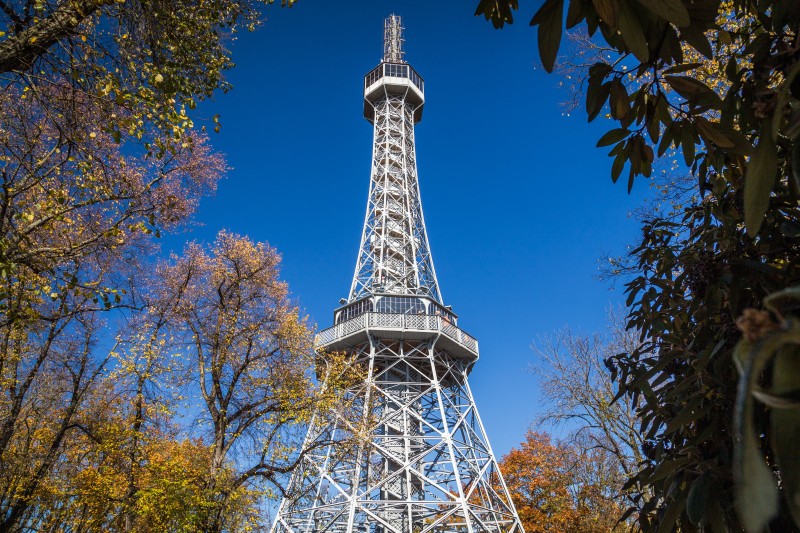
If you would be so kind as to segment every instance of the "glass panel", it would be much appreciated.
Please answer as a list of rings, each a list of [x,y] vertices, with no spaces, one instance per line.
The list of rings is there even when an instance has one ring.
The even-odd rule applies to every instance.
[[[356,302],[345,308],[341,311],[338,318],[338,322],[342,322],[373,310],[372,301],[368,299],[364,299]]]
[[[425,314],[425,308],[423,302],[415,297],[389,296],[384,296],[377,302],[375,310],[380,313],[422,314]]]

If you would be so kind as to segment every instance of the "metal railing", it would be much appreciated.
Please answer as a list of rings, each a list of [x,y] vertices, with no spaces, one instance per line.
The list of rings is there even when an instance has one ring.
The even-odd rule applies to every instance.
[[[471,351],[477,353],[478,349],[477,340],[441,316],[435,315],[367,312],[321,331],[317,335],[314,343],[318,346],[323,346],[345,337],[360,330],[376,328],[383,329],[422,331],[437,331]]]

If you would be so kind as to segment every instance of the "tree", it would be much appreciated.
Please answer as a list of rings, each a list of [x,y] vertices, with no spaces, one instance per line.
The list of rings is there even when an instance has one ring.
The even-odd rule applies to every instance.
[[[241,29],[253,30],[259,23],[259,7],[274,0],[214,0],[205,2],[149,0],[3,0],[0,7],[0,72],[4,84],[27,89],[47,107],[51,101],[47,90],[56,87],[66,88],[102,102],[105,113],[102,128],[111,133],[118,142],[125,138],[144,142],[150,149],[162,154],[168,139],[180,139],[193,125],[185,112],[218,89],[226,90],[230,87],[224,79],[224,72],[234,65],[227,44],[232,35]],[[282,0],[282,5],[291,5],[294,0]],[[65,119],[62,123],[68,131],[69,122]]]
[[[212,495],[200,529],[212,533],[239,529],[230,520],[231,512],[245,495],[268,491],[281,491],[287,476],[311,449],[303,446],[304,431],[312,416],[346,416],[347,403],[342,391],[363,376],[343,355],[331,354],[319,359],[313,349],[311,332],[288,297],[288,286],[278,278],[279,257],[275,249],[223,231],[208,249],[192,242],[182,255],[159,267],[149,315],[139,329],[154,340],[163,337],[169,341],[158,345],[159,358],[166,359],[174,349],[180,356],[178,375],[184,375],[187,400],[196,407],[185,414],[194,419],[190,431],[208,445],[208,467],[203,489]],[[176,371],[163,374],[161,379],[175,380]],[[315,366],[323,384],[314,383]],[[315,446],[326,446],[331,443],[320,439]]]
[[[210,151],[201,135],[189,146],[176,145],[161,159],[124,153],[111,134],[97,129],[103,115],[96,102],[69,91],[52,90],[51,108],[13,88],[0,94],[0,183],[2,187],[0,213],[0,532],[9,529],[30,511],[30,500],[64,451],[69,433],[81,430],[76,422],[87,398],[107,368],[109,353],[95,350],[104,330],[103,311],[132,306],[129,294],[136,284],[138,263],[135,257],[148,247],[148,235],[183,223],[192,213],[199,197],[213,189],[225,167],[222,158]],[[59,120],[68,120],[72,128],[65,133]],[[81,143],[70,136],[80,133]]]
[[[613,146],[611,176],[616,182],[627,164],[629,189],[638,175],[650,176],[654,162],[670,148],[681,151],[697,182],[696,201],[685,203],[677,220],[656,215],[643,223],[642,241],[631,253],[638,271],[628,282],[629,325],[642,333],[643,346],[610,361],[624,393],[644,404],[640,413],[647,461],[632,482],[652,491],[653,497],[641,510],[638,521],[646,531],[697,530],[787,531],[800,525],[797,431],[800,421],[795,399],[800,380],[798,368],[797,286],[800,282],[798,194],[800,190],[800,87],[798,49],[800,10],[795,2],[694,0],[570,0],[565,27],[581,27],[616,53],[611,63],[600,59],[587,69],[586,111],[590,121],[605,111],[619,125],[602,136],[597,146]],[[537,26],[540,57],[547,71],[553,70],[562,35],[564,0],[546,0],[530,23]],[[481,1],[477,10],[499,26],[509,21],[517,3]]]
[[[0,471],[6,530],[64,531],[99,530],[134,532],[167,531],[232,532],[246,530],[263,523],[263,499],[283,492],[289,473],[312,448],[302,444],[310,417],[349,417],[343,391],[364,375],[341,354],[318,357],[312,349],[312,333],[289,298],[287,285],[278,278],[279,255],[273,248],[222,231],[212,245],[188,244],[184,254],[162,262],[149,274],[141,273],[131,300],[142,311],[129,314],[110,354],[102,357],[85,342],[86,367],[92,374],[71,397],[64,393],[80,373],[59,371],[58,365],[76,365],[75,353],[67,350],[62,359],[48,358],[49,367],[33,381],[40,389],[28,393]],[[327,447],[331,442],[320,438],[314,445]]]
[[[519,448],[514,448],[503,457],[499,465],[525,531],[529,533],[560,531],[568,533],[607,533],[624,530],[624,526],[616,526],[622,510],[613,500],[607,497],[607,487],[603,486],[602,465],[609,458],[603,453],[585,452],[563,443],[553,443],[549,435],[529,430]]]
[[[0,2],[0,157],[0,329],[0,532],[15,528],[36,514],[33,504],[65,457],[75,457],[68,447],[80,441],[74,435],[87,430],[85,408],[115,361],[96,347],[105,334],[103,314],[112,309],[131,309],[137,305],[131,296],[141,276],[138,259],[152,250],[151,237],[178,226],[190,217],[200,197],[212,191],[226,167],[222,158],[210,150],[203,134],[195,132],[187,111],[218,88],[227,89],[222,73],[233,64],[225,44],[232,31],[257,24],[256,2],[215,2],[207,3],[13,0]]]
[[[569,446],[585,457],[602,456],[604,460],[590,463],[603,467],[585,473],[580,479],[597,478],[592,484],[598,496],[615,503],[621,519],[624,509],[632,505],[640,508],[646,499],[640,492],[624,488],[629,477],[636,473],[644,458],[641,451],[644,442],[640,433],[638,412],[641,407],[627,397],[616,398],[620,387],[612,379],[606,361],[621,352],[631,352],[640,345],[637,332],[625,329],[624,320],[614,312],[610,312],[608,335],[578,336],[566,329],[553,338],[546,338],[533,345],[539,361],[533,369],[538,378],[542,396],[547,402],[539,422],[569,429]]]

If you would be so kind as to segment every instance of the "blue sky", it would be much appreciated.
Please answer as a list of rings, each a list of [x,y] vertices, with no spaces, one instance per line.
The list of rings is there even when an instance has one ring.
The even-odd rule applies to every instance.
[[[225,154],[232,169],[214,197],[203,200],[193,231],[163,240],[164,251],[179,251],[186,239],[209,241],[223,227],[275,246],[283,255],[282,272],[301,308],[323,329],[332,323],[332,311],[349,291],[362,227],[369,178],[372,129],[362,116],[362,79],[381,59],[383,19],[390,13],[401,14],[406,30],[406,58],[426,81],[426,109],[416,130],[417,156],[423,204],[436,270],[445,301],[460,317],[459,326],[479,339],[481,355],[470,382],[493,448],[499,457],[517,444],[542,407],[535,380],[527,368],[536,361],[530,343],[567,326],[584,334],[603,330],[607,307],[624,299],[622,293],[595,279],[603,253],[619,254],[636,238],[637,226],[628,213],[640,205],[648,183],[641,181],[628,196],[624,184],[612,185],[609,177],[610,159],[594,143],[612,124],[599,120],[589,125],[582,111],[566,117],[560,104],[569,96],[539,65],[535,30],[527,25],[539,2],[524,2],[515,24],[498,31],[473,13],[477,1],[342,2],[301,0],[291,9],[268,6],[265,25],[256,32],[240,34],[233,48],[237,67],[227,76],[235,88],[198,108],[201,116],[221,115],[222,131],[212,135],[212,143]]]

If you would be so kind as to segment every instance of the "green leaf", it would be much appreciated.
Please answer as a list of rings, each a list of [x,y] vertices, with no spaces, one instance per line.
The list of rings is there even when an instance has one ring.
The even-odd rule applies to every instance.
[[[617,17],[617,26],[626,44],[632,51],[638,60],[644,63],[649,60],[649,53],[648,44],[642,27],[642,23],[630,7],[624,2],[620,2]]]
[[[708,474],[704,474],[694,481],[688,493],[686,509],[687,515],[690,521],[697,526],[702,525],[708,520],[705,520],[709,497],[709,491],[711,482],[711,478]]]
[[[708,59],[713,59],[713,50],[709,41],[702,30],[692,26],[687,26],[680,29],[680,38],[688,43]]]
[[[667,127],[665,130],[658,147],[657,152],[658,157],[661,157],[666,151],[669,147],[673,140],[672,129],[671,127]]]
[[[653,144],[658,143],[659,139],[660,129],[660,124],[656,117],[653,116],[647,120],[646,124],[646,128],[649,136]]]
[[[629,97],[625,88],[621,81],[619,79],[615,79],[611,82],[610,89],[610,98],[609,102],[611,111],[612,118],[619,120],[624,119],[630,111],[630,104]]]
[[[611,174],[613,184],[616,183],[624,167],[626,159],[621,153],[616,155],[612,165]]]
[[[759,231],[769,204],[769,199],[776,180],[778,162],[777,157],[777,147],[767,127],[762,127],[759,143],[747,166],[746,171],[744,195],[744,217],[748,235],[755,237]]]
[[[630,134],[630,131],[625,128],[616,128],[618,129],[613,129],[605,133],[598,141],[596,145],[597,147],[601,147],[610,145],[616,143],[625,138]]]
[[[569,29],[575,26],[585,18],[586,12],[585,0],[570,0],[566,20],[566,28]]]
[[[681,130],[681,146],[685,162],[687,166],[691,166],[694,162],[695,156],[695,141],[693,129],[687,122]]]
[[[792,176],[795,182],[795,186],[796,190],[800,191],[800,139],[796,139],[793,143],[791,154],[791,160]]]
[[[722,148],[734,148],[736,143],[727,136],[724,128],[718,123],[709,121],[702,117],[696,117],[696,124],[699,134],[706,140]]]
[[[761,533],[767,524],[777,512],[778,508],[777,480],[768,466],[761,451],[753,420],[753,398],[751,394],[765,368],[769,363],[775,350],[786,340],[781,332],[769,334],[753,344],[740,341],[734,351],[734,358],[740,373],[735,406],[734,420],[735,442],[734,471],[737,493],[737,504],[744,528],[747,533]]]
[[[690,23],[690,17],[688,12],[681,0],[637,0],[651,12],[679,27],[688,26]]]
[[[532,19],[530,23],[531,26],[538,26],[538,44],[540,57],[545,70],[549,73],[553,70],[561,40],[562,32],[563,8],[563,0],[547,0],[537,12]]]
[[[722,106],[722,101],[719,95],[699,80],[686,76],[665,76],[664,79],[670,86],[674,90],[692,104],[699,105],[706,105],[718,109]]]
[[[773,408],[770,413],[772,429],[772,442],[780,472],[786,502],[796,524],[800,524],[800,445],[800,408],[800,376],[800,345],[792,344],[783,347],[776,355],[773,365],[772,379],[773,395],[783,398],[793,397],[792,409]],[[794,328],[799,328],[795,322]]]
[[[741,464],[741,475],[738,483],[739,495],[737,502],[745,529],[749,533],[761,533],[767,524],[777,512],[777,493],[776,480],[772,472],[766,464],[750,427],[750,433],[743,436]]]
[[[601,109],[608,97],[610,82],[603,83],[603,77],[598,75],[590,75],[588,82],[586,97],[586,112],[590,117]]]
[[[599,17],[609,26],[616,27],[617,20],[616,15],[616,4],[611,0],[591,0]]]

